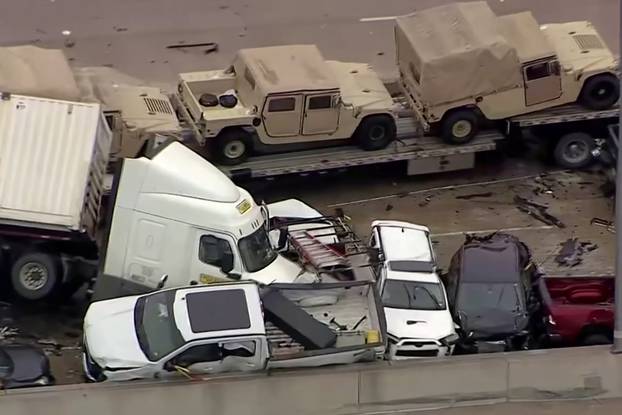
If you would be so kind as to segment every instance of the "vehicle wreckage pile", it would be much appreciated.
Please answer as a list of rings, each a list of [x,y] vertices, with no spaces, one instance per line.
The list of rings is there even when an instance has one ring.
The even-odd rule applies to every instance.
[[[264,176],[407,160],[409,173],[449,170],[445,157],[493,149],[503,134],[489,126],[504,120],[508,132],[535,124],[564,125],[567,130],[580,124],[596,136],[614,113],[619,91],[614,58],[590,23],[578,22],[539,26],[529,12],[497,17],[483,1],[432,8],[397,19],[396,36],[401,96],[395,100],[367,64],[326,61],[312,44],[241,50],[228,69],[181,74],[177,93],[170,95],[102,68],[71,68],[61,52],[29,47],[2,48],[7,73],[0,73],[0,144],[14,156],[0,167],[0,232],[3,267],[14,296],[37,306],[67,302],[86,283],[92,301],[71,337],[76,345],[65,346],[52,339],[35,339],[45,350],[11,341],[29,336],[9,325],[15,319],[2,317],[0,329],[0,384],[6,388],[53,384],[48,357],[67,347],[80,347],[84,377],[93,382],[197,376],[216,373],[330,365],[369,361],[443,357],[455,354],[518,350],[555,344],[582,345],[609,343],[613,327],[613,283],[610,277],[563,278],[544,274],[525,243],[507,232],[468,235],[442,272],[428,227],[398,220],[372,220],[369,242],[358,238],[345,215],[327,216],[297,199],[261,204],[228,177],[260,165]],[[556,136],[555,159],[565,167],[587,167],[600,142],[586,133]],[[544,204],[517,194],[512,202],[518,210],[549,227],[567,228]],[[348,145],[336,164],[330,148],[304,155],[309,167],[302,168],[298,153],[289,147],[280,155],[259,156],[263,152],[282,151],[281,145],[315,143]],[[575,239],[565,241],[555,261],[573,268],[597,245]],[[407,136],[402,143],[404,110],[414,131],[428,130],[427,136]],[[439,168],[420,167],[411,161],[438,157]],[[462,201],[488,199],[491,191],[457,196]],[[497,137],[479,147],[464,147],[478,136]],[[578,102],[562,110],[573,117],[541,111]],[[544,177],[534,195],[552,193]],[[425,209],[434,198],[430,193],[417,206]],[[113,182],[107,189],[105,176],[114,169]]]

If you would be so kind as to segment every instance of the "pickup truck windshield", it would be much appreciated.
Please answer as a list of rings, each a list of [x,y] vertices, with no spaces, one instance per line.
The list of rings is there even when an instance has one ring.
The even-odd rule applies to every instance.
[[[398,280],[387,280],[382,293],[382,302],[385,307],[403,309],[426,310],[442,310],[446,309],[444,294],[441,285],[437,283],[429,283]]]
[[[173,304],[175,296],[175,291],[165,291],[139,298],[135,307],[134,316],[136,330],[139,344],[143,352],[149,360],[156,361],[164,357],[184,344],[184,341],[175,323],[173,312]]]
[[[238,244],[244,266],[248,272],[255,272],[264,268],[274,261],[278,254],[273,249],[268,238],[265,228],[261,227],[250,235],[240,239]]]

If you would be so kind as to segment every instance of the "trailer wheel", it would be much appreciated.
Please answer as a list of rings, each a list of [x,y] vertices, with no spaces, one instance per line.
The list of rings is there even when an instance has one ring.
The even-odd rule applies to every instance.
[[[41,300],[49,298],[54,294],[60,282],[61,270],[61,265],[58,258],[50,254],[37,252],[28,252],[20,256],[13,264],[11,270],[11,278],[12,286],[16,294],[23,299],[31,301]]]
[[[611,344],[611,341],[608,336],[607,336],[603,334],[594,334],[587,336],[580,344],[584,346],[601,345]]]
[[[355,133],[354,137],[357,144],[363,149],[368,151],[379,150],[384,148],[392,141],[396,139],[396,126],[394,120],[387,116],[371,116],[362,120]]]
[[[215,157],[220,164],[227,165],[236,165],[245,161],[249,154],[251,149],[251,140],[248,133],[241,129],[230,129],[222,132],[217,138],[214,147],[215,153],[216,151]]]
[[[619,98],[619,79],[615,76],[611,74],[603,74],[590,77],[584,84],[579,99],[581,104],[589,109],[596,110],[602,110],[607,109],[616,104]]]
[[[595,141],[589,134],[581,132],[577,132],[567,134],[561,137],[554,150],[554,157],[557,164],[562,167],[570,169],[579,169],[584,168],[591,164],[594,160],[593,151],[596,145]]]
[[[477,134],[479,130],[479,122],[477,114],[471,110],[467,109],[461,109],[447,113],[441,122],[441,136],[443,140],[450,144],[465,144],[472,140]]]

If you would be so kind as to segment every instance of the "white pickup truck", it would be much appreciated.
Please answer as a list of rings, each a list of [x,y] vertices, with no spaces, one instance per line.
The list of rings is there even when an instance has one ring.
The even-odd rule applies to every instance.
[[[269,368],[304,367],[351,363],[381,358],[384,352],[384,319],[381,306],[371,280],[309,286],[288,284],[259,287],[255,282],[245,282],[203,285],[165,290],[139,296],[126,297],[92,303],[84,319],[84,344],[83,363],[86,376],[93,381],[113,381],[183,376],[190,377],[232,371],[257,371]],[[330,305],[301,306],[292,300],[304,292],[303,298],[317,293],[320,297],[325,289],[337,294],[339,301]]]

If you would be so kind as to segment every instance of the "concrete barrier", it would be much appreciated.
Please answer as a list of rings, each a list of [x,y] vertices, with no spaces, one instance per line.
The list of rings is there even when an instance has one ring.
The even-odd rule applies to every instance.
[[[366,364],[302,370],[282,371],[253,375],[218,376],[203,381],[156,383],[89,384],[9,391],[0,396],[0,415],[17,415],[46,413],[104,415],[133,415],[140,413],[171,415],[181,411],[202,414],[235,415],[249,413],[256,415],[290,413],[305,415],[343,414],[448,407],[460,405],[521,400],[537,400],[622,397],[622,356],[610,355],[608,346],[588,348],[455,357],[441,360],[425,360]]]

